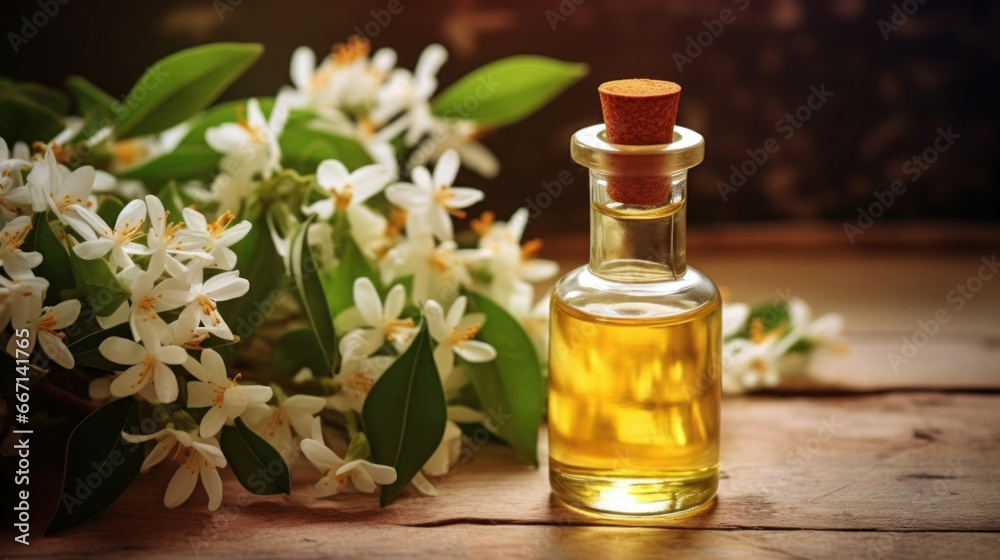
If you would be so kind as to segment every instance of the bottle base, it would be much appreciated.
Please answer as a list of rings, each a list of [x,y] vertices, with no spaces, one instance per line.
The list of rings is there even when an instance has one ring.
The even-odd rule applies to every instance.
[[[550,484],[554,495],[569,506],[586,512],[604,515],[639,516],[680,516],[693,513],[710,503],[715,496],[718,486],[718,466],[680,473],[671,473],[667,476],[627,476],[606,471],[579,470],[550,460]]]

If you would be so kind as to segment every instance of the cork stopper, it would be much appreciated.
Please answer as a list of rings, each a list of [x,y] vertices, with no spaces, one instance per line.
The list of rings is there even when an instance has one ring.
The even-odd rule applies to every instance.
[[[614,144],[631,145],[646,145],[667,144],[672,143],[681,89],[678,84],[667,81],[644,79],[626,79],[603,83],[598,89],[601,101],[607,141]],[[651,206],[665,204],[670,198],[670,178],[661,176],[635,177],[609,176],[607,192],[611,199],[624,204]]]

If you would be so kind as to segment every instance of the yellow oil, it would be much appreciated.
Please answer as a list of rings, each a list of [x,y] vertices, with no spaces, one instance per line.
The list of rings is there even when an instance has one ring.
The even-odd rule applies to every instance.
[[[553,297],[551,321],[549,403],[550,482],[554,493],[570,505],[606,513],[660,515],[691,511],[711,501],[718,486],[720,403],[719,363],[720,302],[710,301],[683,315],[672,315],[661,305],[643,302],[604,303],[581,310]]]

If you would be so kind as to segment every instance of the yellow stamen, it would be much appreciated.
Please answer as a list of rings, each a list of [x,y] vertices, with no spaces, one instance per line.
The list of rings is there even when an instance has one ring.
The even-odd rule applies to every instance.
[[[329,193],[335,204],[335,207],[339,210],[346,209],[349,205],[353,195],[353,188],[348,184],[343,186],[342,193],[333,188],[329,189]]]
[[[218,326],[223,321],[217,310],[217,305],[215,301],[209,297],[203,294],[198,294],[197,298],[196,298],[203,314],[210,318],[213,326]]]
[[[218,217],[216,221],[207,225],[206,228],[212,239],[216,239],[236,217],[227,209],[222,215]]]
[[[114,231],[116,243],[120,245],[124,245],[135,240],[145,235],[145,233],[140,229],[145,220],[144,218],[140,218],[137,224],[124,223],[121,229],[115,229]]]
[[[268,433],[270,437],[273,437],[278,429],[286,425],[289,421],[287,413],[283,408],[279,406],[274,410],[269,419],[267,426]]]
[[[455,327],[454,332],[449,337],[449,342],[451,345],[455,345],[463,341],[473,339],[476,335],[479,329],[479,324],[473,324],[463,331],[458,331],[457,327]]]
[[[759,345],[764,339],[764,325],[761,317],[756,317],[750,322],[749,329],[749,337],[752,342]]]
[[[449,203],[455,196],[455,192],[449,187],[442,184],[434,194],[433,198],[436,203],[442,206],[447,210],[449,214],[461,219],[466,217],[466,212],[460,209],[452,207]]]
[[[524,243],[521,249],[521,259],[526,261],[531,259],[537,255],[543,246],[543,243],[541,239],[534,239]]]
[[[405,319],[393,319],[385,321],[382,327],[388,341],[396,341],[406,329],[410,329],[414,327],[414,321],[410,318]]]
[[[19,230],[11,232],[9,231],[4,231],[3,234],[2,245],[9,251],[13,251],[19,248],[24,242],[28,233],[32,229],[32,225],[30,223]]]
[[[470,228],[478,235],[481,237],[486,235],[491,228],[495,220],[495,214],[491,211],[486,211],[481,214],[479,219],[473,219],[470,224]]]
[[[360,398],[368,393],[373,386],[375,381],[363,373],[356,373],[348,378],[346,384],[353,391],[355,398]]]
[[[332,50],[336,65],[347,65],[361,58],[367,58],[370,52],[371,48],[370,42],[366,39],[355,35],[348,38],[346,43],[335,44]]]

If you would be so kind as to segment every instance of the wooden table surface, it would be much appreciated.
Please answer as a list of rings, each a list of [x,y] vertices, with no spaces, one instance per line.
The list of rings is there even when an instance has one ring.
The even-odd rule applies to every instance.
[[[163,510],[161,499],[171,472],[162,468],[141,476],[119,501],[92,522],[51,538],[34,533],[31,546],[9,552],[48,557],[268,557],[465,558],[578,557],[637,558],[685,557],[996,558],[1000,542],[1000,275],[984,282],[960,310],[948,292],[967,282],[1000,250],[1000,235],[993,229],[969,241],[901,243],[890,237],[851,249],[827,231],[790,236],[779,231],[758,232],[734,247],[730,235],[693,235],[688,259],[726,288],[733,300],[769,300],[778,292],[804,297],[818,313],[840,311],[846,318],[850,354],[817,359],[815,383],[768,394],[725,398],[723,409],[722,472],[718,497],[711,509],[684,519],[609,519],[580,514],[561,505],[549,493],[546,466],[533,470],[501,446],[470,444],[470,460],[459,463],[451,474],[436,481],[439,497],[406,496],[382,510],[371,495],[350,494],[322,500],[310,497],[316,472],[301,460],[293,469],[293,495],[264,498],[250,495],[227,475],[223,507],[213,515],[206,510],[203,489],[176,511]],[[943,308],[950,320],[896,372],[886,357]],[[579,239],[549,247],[569,265],[584,259]],[[59,491],[49,488],[49,502]]]

